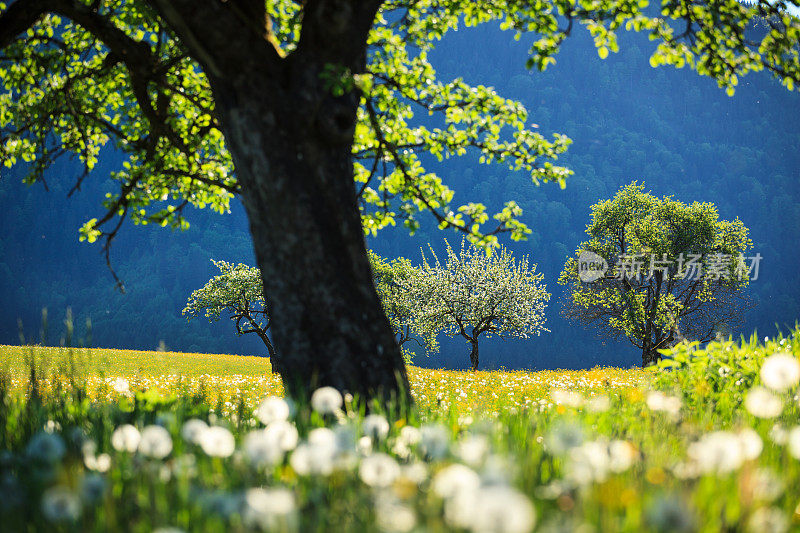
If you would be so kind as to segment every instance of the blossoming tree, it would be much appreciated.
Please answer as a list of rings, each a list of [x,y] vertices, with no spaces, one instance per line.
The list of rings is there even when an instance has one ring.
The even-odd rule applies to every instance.
[[[209,280],[203,287],[192,292],[182,313],[190,320],[202,315],[212,321],[218,321],[225,312],[234,323],[237,335],[256,333],[266,346],[270,357],[276,356],[276,350],[267,332],[271,323],[267,308],[259,269],[243,264],[236,265],[222,261],[212,261],[221,273]],[[412,341],[432,351],[436,349],[436,344],[423,345],[415,328],[411,307],[406,297],[402,282],[409,278],[415,267],[404,257],[388,260],[368,250],[374,282],[384,310],[406,361],[410,362],[411,352],[403,346]]]
[[[408,296],[407,283],[416,273],[416,269],[408,259],[401,257],[391,260],[385,259],[371,251],[368,251],[374,282],[384,310],[406,361],[410,362],[413,354],[407,346],[413,341],[420,347],[430,351],[435,351],[439,348],[434,339],[424,339],[424,333],[418,332],[414,314],[414,307]]]
[[[530,264],[527,255],[517,261],[508,250],[502,247],[490,255],[480,248],[462,241],[460,252],[456,253],[448,243],[446,261],[442,264],[434,252],[432,264],[423,255],[423,264],[404,281],[406,296],[412,311],[415,329],[423,335],[429,345],[434,345],[437,333],[462,337],[471,345],[470,358],[472,369],[477,370],[479,363],[479,340],[481,336],[515,337],[524,338],[546,331],[544,311],[550,296],[542,282],[543,275],[536,272],[536,264]]]

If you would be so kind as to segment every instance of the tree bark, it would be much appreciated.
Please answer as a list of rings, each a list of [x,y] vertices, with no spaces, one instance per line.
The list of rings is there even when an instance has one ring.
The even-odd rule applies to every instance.
[[[479,359],[478,338],[473,338],[475,339],[470,339],[471,349],[470,355],[470,359],[472,367],[472,371],[477,371],[479,363]]]
[[[319,65],[294,63],[279,84],[251,70],[237,79],[212,80],[228,145],[234,160],[267,300],[275,349],[273,370],[280,374],[288,393],[299,396],[325,385],[365,397],[405,395],[408,385],[401,353],[375,290],[367,256],[353,181],[351,149],[358,99],[354,94],[336,98],[320,87]]]

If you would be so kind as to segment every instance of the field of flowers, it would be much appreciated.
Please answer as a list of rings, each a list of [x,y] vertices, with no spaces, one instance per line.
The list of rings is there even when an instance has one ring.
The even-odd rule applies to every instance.
[[[601,368],[584,371],[508,372],[460,372],[410,368],[414,408],[401,419],[391,406],[373,406],[369,414],[351,398],[324,387],[300,403],[282,398],[281,380],[272,374],[266,359],[234,356],[110,350],[81,350],[0,346],[0,529],[7,531],[439,531],[512,532],[551,531],[787,531],[800,529],[800,332],[784,338],[688,345],[676,349],[656,370]]]

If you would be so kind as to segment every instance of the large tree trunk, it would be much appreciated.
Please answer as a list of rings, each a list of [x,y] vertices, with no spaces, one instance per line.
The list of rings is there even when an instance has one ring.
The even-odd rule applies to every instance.
[[[260,86],[257,74],[251,72],[243,84],[230,87],[235,104],[220,109],[242,190],[242,199],[248,216],[257,262],[262,274],[277,354],[272,368],[280,374],[289,393],[297,395],[326,384],[364,397],[389,396],[408,389],[403,360],[373,285],[354,188],[351,147],[357,99],[310,98],[301,86],[279,95],[270,94],[274,85],[266,80]]]
[[[304,3],[301,35],[296,49],[286,57],[262,36],[263,2],[223,2],[188,0],[151,0],[204,67],[213,91],[216,108],[235,165],[241,196],[249,221],[257,263],[261,271],[276,352],[273,364],[291,395],[301,395],[324,384],[367,397],[386,396],[407,392],[407,379],[402,357],[373,285],[356,199],[351,152],[360,94],[349,85],[333,96],[336,72],[360,73],[366,70],[366,41],[381,0],[316,0]],[[256,33],[242,23],[240,6],[254,6]]]

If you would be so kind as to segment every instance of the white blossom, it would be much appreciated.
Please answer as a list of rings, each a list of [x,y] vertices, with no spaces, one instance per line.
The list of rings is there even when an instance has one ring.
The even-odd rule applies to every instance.
[[[702,472],[725,474],[733,471],[739,468],[746,458],[742,444],[738,435],[725,431],[716,431],[702,436],[699,440],[691,444],[688,449],[688,456]]]
[[[481,483],[480,476],[473,470],[467,466],[456,463],[448,466],[436,473],[432,482],[432,490],[438,495],[443,498],[449,498],[461,491],[468,491],[477,489]]]
[[[365,417],[363,421],[363,431],[366,436],[379,441],[385,439],[388,435],[390,427],[388,422],[384,416],[377,414],[370,414]]]
[[[264,431],[273,438],[282,451],[291,451],[297,446],[299,438],[298,432],[295,426],[290,422],[284,420],[282,421],[275,421],[269,424]]]
[[[450,444],[450,434],[444,426],[437,424],[424,425],[420,429],[420,448],[423,454],[430,459],[434,460],[443,458],[448,453]]]
[[[747,526],[746,531],[750,533],[783,533],[789,530],[790,523],[788,517],[779,508],[771,508],[763,507],[758,509],[752,514],[747,522]]]
[[[800,460],[800,426],[796,426],[787,431],[786,438],[786,443],[790,454],[796,459]]]
[[[680,413],[681,403],[680,398],[672,396],[669,396],[659,391],[652,391],[648,393],[646,402],[649,408],[654,411],[664,412],[672,416],[676,416]]]
[[[52,464],[56,463],[62,459],[66,452],[66,448],[63,440],[59,435],[44,431],[36,434],[28,443],[26,447],[26,452],[28,456],[38,461]]]
[[[260,467],[273,465],[283,460],[283,452],[277,438],[269,433],[264,429],[258,429],[245,435],[242,445],[242,450],[249,461],[254,465]]]
[[[258,488],[252,488],[245,491],[242,519],[247,526],[260,528],[269,531],[277,530],[282,531],[297,529],[296,504],[294,494],[287,489],[279,488],[268,489]]]

